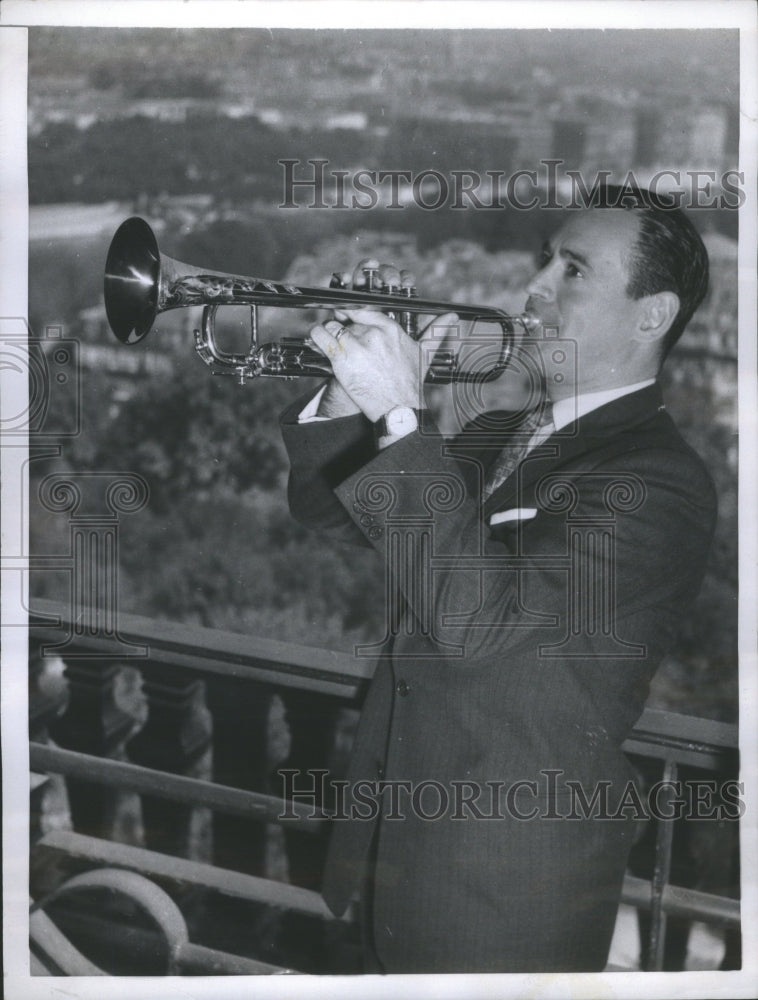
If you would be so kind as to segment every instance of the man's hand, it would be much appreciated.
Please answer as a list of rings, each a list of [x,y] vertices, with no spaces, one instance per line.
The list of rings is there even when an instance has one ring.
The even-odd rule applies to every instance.
[[[423,383],[435,352],[430,343],[442,327],[453,327],[459,319],[453,312],[431,319],[416,342],[393,320],[381,313],[367,307],[341,311],[351,325],[344,325],[334,320],[315,327],[310,332],[311,341],[330,359],[335,378],[353,404],[373,423],[396,406],[416,408],[423,406]],[[346,400],[334,391],[332,401],[322,400],[319,415],[347,415],[343,413],[323,413],[323,402],[346,406]]]
[[[328,380],[318,407],[318,416],[326,418],[336,418],[354,415],[361,412],[360,408],[351,398],[340,383],[336,377]],[[342,327],[342,323],[332,320],[322,325],[335,335]]]

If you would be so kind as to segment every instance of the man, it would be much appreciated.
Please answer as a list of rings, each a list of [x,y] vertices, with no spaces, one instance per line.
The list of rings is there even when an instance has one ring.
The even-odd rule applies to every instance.
[[[295,518],[337,537],[371,544],[380,552],[403,602],[401,618],[389,607],[390,633],[362,710],[343,813],[356,819],[335,821],[323,895],[336,915],[344,911],[354,890],[360,888],[367,931],[367,970],[389,972],[598,971],[606,964],[625,866],[640,815],[630,791],[631,770],[620,747],[644,707],[649,681],[699,587],[715,520],[714,488],[701,462],[681,439],[663,404],[655,376],[707,289],[707,255],[686,215],[642,191],[617,203],[618,191],[600,191],[601,207],[568,212],[527,289],[532,359],[541,366],[543,396],[516,432],[498,414],[484,415],[451,443],[438,436],[419,396],[432,335],[456,317],[442,317],[423,332],[420,349],[391,319],[363,308],[314,328],[311,339],[330,357],[335,377],[306,407],[301,400],[283,415],[283,433],[291,458],[290,503]],[[370,782],[379,783],[377,810],[364,808]]]

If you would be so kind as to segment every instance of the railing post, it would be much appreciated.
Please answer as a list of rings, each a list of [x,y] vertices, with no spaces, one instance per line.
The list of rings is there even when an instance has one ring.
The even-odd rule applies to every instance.
[[[182,669],[161,665],[160,671],[143,680],[143,691],[147,698],[148,716],[145,725],[128,743],[128,755],[133,762],[144,766],[192,777],[202,777],[203,763],[211,741],[210,719],[203,703],[204,682],[189,677]],[[190,856],[193,820],[198,810],[150,796],[142,795],[142,816],[146,846],[157,851],[182,856]]]
[[[285,720],[289,729],[290,747],[287,759],[276,764],[276,769],[294,769],[303,774],[314,769],[328,769],[333,749],[336,720],[338,709],[333,700],[321,696],[290,689],[281,695],[285,708]],[[327,824],[318,835],[302,832],[285,825],[284,832],[290,881],[294,884],[320,892],[329,831]],[[320,801],[318,781],[310,781],[309,786],[314,788],[314,807],[330,809],[331,801]]]
[[[31,639],[29,650],[28,693],[29,701],[29,736],[31,741],[46,743],[49,738],[49,725],[56,717],[66,701],[65,693],[55,694],[44,690],[43,683],[46,666],[45,660],[40,656],[40,644]],[[47,775],[33,775],[31,776],[30,799],[30,837],[32,844],[41,836],[45,797],[51,782]]]
[[[664,952],[666,940],[666,925],[667,917],[662,905],[663,892],[670,878],[674,829],[674,818],[657,817],[657,828],[655,850],[655,861],[651,889],[652,893],[648,949],[646,971],[662,971],[664,964]],[[664,808],[669,806],[674,795],[673,784],[677,777],[677,764],[669,758],[665,763],[663,774],[664,794],[661,798],[661,803]]]
[[[261,685],[236,678],[223,678],[208,683],[207,704],[213,719],[213,776],[215,781],[242,789],[258,791],[267,790],[268,773],[267,762],[267,729],[270,694]],[[213,862],[221,867],[256,875],[265,874],[266,826],[235,816],[213,814]]]
[[[51,736],[64,748],[107,758],[118,758],[125,739],[135,720],[117,705],[115,699],[115,686],[121,667],[113,663],[103,664],[87,659],[80,662],[67,663],[64,673],[69,683],[69,703],[62,717],[50,725]],[[84,782],[70,780],[67,785],[73,827],[79,832],[106,838],[111,837],[117,806],[120,798],[118,790]]]
[[[741,928],[728,927],[725,932],[725,952],[720,967],[720,971],[738,970],[742,968],[742,937]],[[740,883],[740,862],[739,839],[737,835],[731,849],[729,869],[731,883],[739,889]]]
[[[29,650],[28,683],[29,709],[29,737],[32,742],[47,742],[49,737],[49,726],[57,716],[65,703],[66,697],[65,692],[57,695],[44,690],[44,678],[46,671],[47,662],[40,652],[40,643],[31,639]]]

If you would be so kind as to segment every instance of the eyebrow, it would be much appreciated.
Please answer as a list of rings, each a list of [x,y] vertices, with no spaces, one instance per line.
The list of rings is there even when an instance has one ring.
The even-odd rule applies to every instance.
[[[577,262],[587,269],[591,271],[593,270],[592,266],[589,261],[582,253],[564,247],[559,250],[559,255],[562,259],[566,259]],[[552,257],[554,255],[554,251],[550,241],[545,241],[542,248],[543,255],[548,254]]]

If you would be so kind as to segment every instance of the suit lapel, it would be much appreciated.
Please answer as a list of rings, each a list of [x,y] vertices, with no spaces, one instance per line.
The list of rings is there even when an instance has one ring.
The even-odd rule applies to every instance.
[[[530,452],[508,479],[503,482],[484,504],[483,511],[486,522],[494,512],[515,507],[535,507],[535,487],[545,475],[575,463],[580,456],[601,447],[607,441],[625,430],[649,419],[664,408],[660,386],[656,384],[622,397],[592,411],[553,435]],[[489,452],[490,463],[496,457]]]

